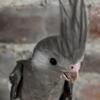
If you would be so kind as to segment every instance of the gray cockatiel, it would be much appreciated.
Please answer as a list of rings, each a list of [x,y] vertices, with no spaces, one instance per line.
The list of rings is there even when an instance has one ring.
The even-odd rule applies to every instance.
[[[85,47],[87,30],[87,25],[86,12],[85,7],[84,0],[66,0],[67,3],[65,3],[61,0],[59,0],[60,11],[61,19],[61,31],[59,35],[57,36],[52,36],[44,39],[39,42],[36,46],[33,52],[33,54],[31,58],[26,60],[18,61],[16,66],[12,73],[10,75],[10,80],[12,84],[11,93],[10,98],[11,96],[11,100],[15,100],[16,98],[20,98],[20,100],[64,100],[69,99],[67,100],[72,100],[72,92],[73,82],[77,79],[79,70],[80,69],[80,65],[82,61],[83,60]]]

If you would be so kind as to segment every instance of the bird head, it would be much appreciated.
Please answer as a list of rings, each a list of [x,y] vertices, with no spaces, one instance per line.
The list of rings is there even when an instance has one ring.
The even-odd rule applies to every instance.
[[[80,66],[83,59],[83,55],[82,54],[79,58],[78,56],[77,59],[73,59],[69,54],[69,52],[66,52],[66,54],[67,56],[64,55],[65,52],[63,50],[63,53],[61,52],[60,51],[58,39],[59,38],[61,37],[57,36],[52,36],[50,37],[49,37],[40,41],[36,46],[34,50],[34,52],[32,58],[32,65],[35,66],[36,69],[40,72],[40,71],[47,74],[53,75],[55,72],[58,76],[59,74],[59,78],[62,78],[69,81],[74,82],[78,77]]]
[[[38,43],[34,50],[32,61],[35,66],[39,69],[47,71],[56,72],[60,74],[67,80],[72,81],[72,82],[76,80],[78,76],[79,71],[81,63],[84,57],[85,46],[86,42],[87,26],[87,19],[86,14],[85,5],[83,0],[69,0],[65,1],[68,2],[67,9],[64,4],[61,0],[59,0],[60,12],[61,19],[60,30],[61,30],[59,35],[57,36],[52,36],[42,40]]]

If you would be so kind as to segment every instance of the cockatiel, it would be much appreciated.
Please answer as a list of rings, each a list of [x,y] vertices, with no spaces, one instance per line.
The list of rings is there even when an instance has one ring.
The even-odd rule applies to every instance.
[[[64,100],[69,99],[67,100],[72,100],[72,89],[74,81],[77,79],[81,63],[83,59],[84,55],[86,41],[87,27],[87,22],[86,11],[85,7],[84,0],[66,0],[67,3],[65,3],[61,0],[59,0],[60,11],[61,25],[61,31],[59,35],[55,36],[51,36],[39,41],[34,50],[33,53],[32,57],[30,57],[30,59],[19,61],[18,61],[16,66],[12,73],[10,75],[10,80],[12,84],[11,91],[11,100],[15,100],[16,98],[20,98],[20,100]],[[59,94],[57,98],[53,97],[55,93],[55,87],[59,84],[60,80],[63,80],[62,90],[58,89],[56,93],[58,93]]]

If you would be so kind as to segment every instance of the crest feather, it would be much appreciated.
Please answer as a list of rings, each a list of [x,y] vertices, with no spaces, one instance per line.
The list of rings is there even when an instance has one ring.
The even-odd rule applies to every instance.
[[[59,30],[61,30],[60,34],[61,38],[61,45],[62,47],[60,48],[66,49],[63,51],[68,51],[69,55],[70,56],[76,59],[76,56],[81,56],[83,54],[85,47],[86,42],[87,30],[87,21],[86,10],[84,0],[66,0],[67,3],[62,3],[64,2],[61,0],[59,0],[60,11],[61,21],[61,27],[60,25],[61,29]],[[66,4],[66,6],[64,5]]]

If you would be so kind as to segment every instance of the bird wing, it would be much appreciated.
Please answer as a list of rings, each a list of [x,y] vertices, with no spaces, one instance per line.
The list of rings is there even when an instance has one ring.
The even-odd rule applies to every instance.
[[[11,85],[10,99],[10,100],[14,100],[18,98],[20,98],[21,92],[22,80],[23,76],[22,78],[23,74],[23,61],[21,60],[22,61],[17,61],[17,63],[14,69],[11,73],[9,77],[10,81],[12,86]]]

